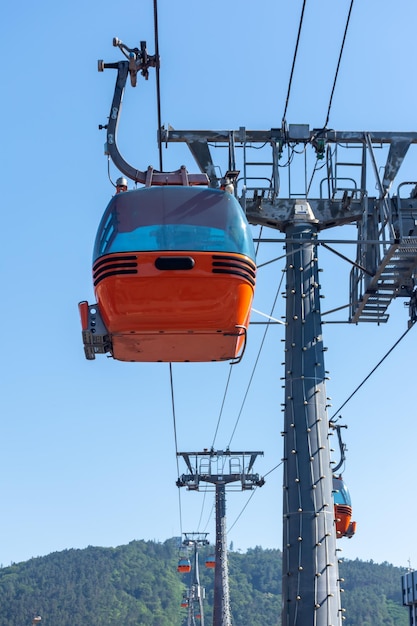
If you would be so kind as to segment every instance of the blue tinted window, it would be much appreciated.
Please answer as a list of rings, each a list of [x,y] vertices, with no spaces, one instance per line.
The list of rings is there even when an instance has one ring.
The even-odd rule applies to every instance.
[[[351,506],[351,500],[348,488],[347,487],[342,480],[337,478],[333,478],[333,495],[335,504],[343,504]]]
[[[98,230],[94,251],[94,260],[105,254],[119,252],[160,250],[179,251],[183,250],[187,251],[194,250],[243,253],[254,260],[254,250],[250,228],[239,202],[229,193],[212,189],[189,187],[152,187],[119,194],[113,197],[106,210]]]

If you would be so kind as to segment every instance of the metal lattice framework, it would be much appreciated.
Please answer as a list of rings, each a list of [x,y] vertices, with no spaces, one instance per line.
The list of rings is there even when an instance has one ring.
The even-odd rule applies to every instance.
[[[307,126],[290,126],[288,130],[251,131],[241,128],[237,131],[218,132],[162,130],[160,138],[165,142],[186,141],[201,171],[207,174],[213,187],[220,183],[211,156],[211,146],[227,145],[229,152],[229,170],[239,170],[236,160],[238,145],[242,148],[242,177],[237,179],[236,193],[251,224],[265,226],[285,233],[286,268],[285,399],[284,405],[283,540],[283,626],[341,626],[344,610],[341,606],[329,442],[329,424],[326,405],[325,372],[318,270],[318,247],[321,242],[320,233],[333,227],[348,225],[357,226],[356,259],[342,258],[351,263],[349,315],[346,322],[387,322],[389,304],[397,297],[409,297],[410,325],[416,321],[417,215],[416,183],[407,181],[400,184],[396,195],[391,197],[389,193],[409,147],[417,141],[417,133],[364,133],[309,130]],[[311,197],[306,174],[304,193],[292,190],[291,168],[294,155],[300,152],[306,157],[307,149],[314,149],[317,164],[322,161],[326,174],[320,182],[317,197]],[[258,143],[271,149],[271,161],[249,161],[248,151]],[[286,149],[288,181],[282,198],[279,165]],[[375,145],[383,148],[386,157],[382,178],[375,154]],[[367,170],[370,163],[378,194],[371,198],[368,191],[369,178]],[[339,155],[343,149],[360,155],[359,160],[343,160]],[[405,199],[403,192],[408,186],[409,193]]]
[[[211,186],[219,186],[219,178],[212,156],[213,148],[227,147],[229,151],[229,168],[241,170],[236,192],[250,222],[284,232],[293,212],[295,199],[306,198],[317,221],[318,231],[349,224],[357,226],[357,238],[347,243],[356,243],[356,258],[351,260],[349,323],[370,322],[383,323],[388,320],[387,308],[395,297],[413,298],[417,260],[417,182],[404,181],[399,184],[394,197],[389,194],[410,147],[417,142],[417,133],[395,132],[366,132],[319,130],[310,130],[308,125],[289,125],[288,130],[251,131],[242,127],[235,131],[180,131],[170,128],[161,130],[160,137],[161,142],[186,142],[201,172],[208,174]],[[293,175],[297,151],[302,153],[305,169],[301,176],[307,178],[307,149],[313,152],[313,158],[325,168],[325,175],[319,183],[317,197],[313,197],[307,187],[293,191],[294,179],[300,179],[300,170]],[[253,161],[250,157],[260,146],[269,151],[269,159]],[[381,152],[384,159],[383,163],[377,163],[376,150]],[[369,196],[368,187],[377,190],[377,195]],[[282,172],[289,177],[283,189]]]
[[[182,456],[190,473],[181,475],[177,482],[177,487],[186,487],[190,490],[198,491],[201,483],[215,485],[216,520],[215,571],[214,581],[213,626],[231,626],[231,618],[229,592],[227,548],[226,513],[226,486],[230,486],[234,483],[239,483],[242,490],[250,490],[263,485],[265,481],[257,474],[253,472],[253,466],[256,459],[263,452],[246,452],[216,451],[212,449],[199,452],[178,452],[177,456]]]
[[[188,549],[193,549],[193,564],[191,572],[191,584],[184,596],[187,603],[187,626],[196,626],[198,619],[199,626],[204,626],[204,611],[203,602],[205,595],[205,590],[200,584],[199,561],[199,546],[205,546],[209,544],[207,537],[208,533],[190,532],[184,534],[184,538],[182,545]]]

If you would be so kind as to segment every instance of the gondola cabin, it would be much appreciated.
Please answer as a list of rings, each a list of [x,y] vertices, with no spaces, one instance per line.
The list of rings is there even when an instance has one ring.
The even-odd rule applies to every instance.
[[[116,360],[149,362],[216,361],[235,359],[244,347],[254,291],[256,270],[253,243],[248,223],[238,200],[226,191],[202,187],[172,185],[148,187],[117,194],[112,198],[103,216],[96,237],[93,256],[93,281],[97,304],[92,305],[82,301],[79,305],[86,359],[92,360],[97,353],[110,353]]]
[[[189,604],[188,600],[187,599],[183,599],[180,604],[181,608],[188,608]]]
[[[180,573],[189,573],[191,570],[191,564],[189,559],[187,558],[180,558],[178,563],[177,570]]]
[[[205,562],[205,566],[210,569],[216,568],[215,567],[216,563],[214,555],[210,555],[206,560]]]
[[[351,498],[347,487],[341,478],[342,477],[333,477],[333,487],[334,509],[336,528],[336,533],[338,538],[345,537],[351,538],[356,533],[356,522],[351,521],[352,513]]]

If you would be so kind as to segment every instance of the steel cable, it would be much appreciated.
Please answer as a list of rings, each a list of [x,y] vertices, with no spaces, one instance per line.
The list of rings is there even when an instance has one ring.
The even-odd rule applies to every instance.
[[[282,126],[284,127],[286,120],[286,114],[288,106],[290,95],[294,71],[298,49],[300,39],[301,31],[306,3],[306,0],[303,1],[303,2],[298,31],[296,43],[290,75],[287,93],[285,104],[284,111],[282,118]]]
[[[336,416],[346,405],[353,397],[359,390],[369,379],[372,375],[383,362],[402,340],[407,334],[411,330],[412,326],[410,326],[400,337],[376,365],[371,371],[364,379],[354,390],[343,403],[334,413],[329,420],[333,420]]]
[[[325,129],[329,120],[332,103],[336,85],[342,56],[346,39],[348,29],[352,10],[353,6],[354,0],[351,0],[350,7],[348,12],[348,16],[346,22],[344,34],[340,51],[334,80],[330,98],[328,108],[326,120],[324,124]]]
[[[160,82],[160,69],[159,46],[158,21],[158,15],[157,0],[154,0],[153,6],[154,8],[154,36],[155,46],[156,68],[156,81],[157,103],[157,112],[158,134],[159,165],[160,171],[163,171],[162,146],[160,134],[161,128],[161,105]]]
[[[227,447],[230,448],[231,443],[236,431],[249,391],[258,363],[261,354],[266,338],[270,325],[269,321],[266,326],[264,334],[258,352],[246,390],[239,413],[234,426],[229,442]],[[273,314],[281,287],[284,276],[284,272],[282,272],[281,279],[277,290],[271,310],[271,316]]]
[[[172,363],[169,363],[170,382],[172,411],[173,421],[174,437],[176,458],[177,474],[178,478],[180,476],[178,456],[177,428],[176,423],[175,401],[174,396],[174,389],[173,378]],[[181,496],[181,490],[178,488],[179,508],[180,532],[182,538],[182,519]]]

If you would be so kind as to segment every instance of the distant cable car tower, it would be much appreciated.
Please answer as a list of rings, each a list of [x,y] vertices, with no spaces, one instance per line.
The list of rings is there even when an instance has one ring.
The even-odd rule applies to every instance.
[[[182,545],[187,548],[193,550],[193,566],[187,558],[188,563],[185,563],[185,559],[181,559],[178,567],[178,571],[191,574],[191,583],[189,588],[183,597],[181,604],[181,608],[187,608],[187,626],[196,626],[195,619],[198,619],[201,626],[204,626],[204,616],[203,601],[205,597],[205,589],[200,584],[199,561],[199,546],[205,546],[209,544],[207,537],[208,533],[203,533],[193,532],[191,533],[184,533],[184,538]],[[183,568],[179,569],[183,560]]]
[[[214,581],[213,626],[231,626],[231,619],[228,574],[226,512],[226,486],[236,482],[240,483],[242,490],[251,490],[255,487],[263,486],[265,480],[257,474],[253,473],[253,466],[257,456],[263,455],[263,452],[246,452],[216,451],[212,449],[199,452],[179,452],[176,456],[182,456],[190,473],[181,475],[176,483],[178,487],[186,486],[189,490],[198,491],[201,482],[215,484],[216,524],[216,534],[215,559],[211,558],[205,564],[214,569]]]
[[[409,626],[414,626],[417,622],[417,573],[414,569],[409,568],[408,572],[402,576],[402,584],[403,606],[408,606],[409,618]]]

